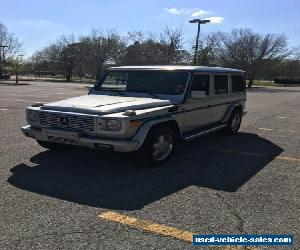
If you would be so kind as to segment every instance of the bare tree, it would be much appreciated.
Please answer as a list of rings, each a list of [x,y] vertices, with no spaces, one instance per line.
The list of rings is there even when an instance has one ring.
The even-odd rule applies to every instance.
[[[133,30],[135,31],[130,31],[128,32],[126,37],[125,40],[126,40],[128,44],[129,43],[133,44],[133,43],[137,42],[141,43],[146,40],[146,38],[145,34],[141,31],[137,31]]]
[[[149,33],[146,35],[140,31],[129,32],[127,37],[121,37],[113,30],[104,32],[93,30],[90,35],[80,37],[79,41],[72,35],[65,35],[60,37],[55,43],[36,53],[32,59],[34,66],[40,71],[42,68],[47,70],[52,69],[64,72],[68,81],[72,79],[72,75],[75,71],[81,76],[83,72],[94,75],[99,79],[105,66],[109,64],[117,65],[121,64],[126,65],[148,65],[171,64],[189,64],[191,60],[191,54],[183,48],[183,37],[182,30],[177,28],[173,29],[166,27],[161,33]],[[294,56],[291,62],[292,57],[288,57],[290,52],[287,46],[287,38],[283,35],[268,34],[264,35],[256,33],[249,29],[236,29],[229,32],[222,32],[212,33],[208,35],[201,41],[198,56],[198,61],[202,65],[214,66],[217,65],[242,69],[247,72],[249,80],[249,86],[252,85],[254,77],[261,76],[266,77],[275,75],[276,71],[272,70],[278,67],[282,73],[288,72],[287,68],[294,69],[289,71],[293,75],[297,75],[299,59]],[[283,61],[284,57],[288,60]]]
[[[102,73],[104,63],[116,63],[119,61],[125,45],[124,43],[116,32],[111,30],[106,32],[105,34],[97,30],[93,30],[91,35],[81,38],[81,41],[85,44],[86,48],[87,57],[95,75],[97,80],[99,79]]]
[[[61,72],[65,74],[66,74],[65,71],[64,64],[62,61],[61,52],[62,54],[62,48],[56,43],[54,43],[49,46],[39,51],[35,52],[29,61],[33,64],[33,70],[40,76],[41,74],[48,73]]]
[[[60,63],[65,72],[66,80],[67,81],[71,81],[73,75],[73,71],[76,66],[76,62],[77,58],[78,50],[76,46],[76,42],[77,42],[74,36],[75,35],[69,34],[71,35],[64,35],[60,36],[56,43],[55,49],[56,48],[57,49]]]
[[[12,33],[9,33],[7,28],[4,24],[0,23],[0,74],[1,72],[2,74],[5,61],[5,60],[9,61],[13,61],[14,58],[21,52],[22,46],[20,42],[18,40]]]
[[[35,71],[38,71],[39,76],[43,70],[50,73],[50,71],[63,72],[67,81],[71,81],[74,69],[76,66],[80,58],[79,54],[78,43],[76,43],[76,38],[72,35],[61,35],[56,42],[47,47],[40,51],[38,51],[31,57],[31,61],[34,65]]]
[[[45,67],[46,61],[45,59],[46,57],[44,53],[45,48],[44,50],[40,51],[36,51],[31,57],[29,61],[32,63],[33,67],[33,71],[38,73],[38,77],[39,76],[41,75],[41,71],[44,69],[43,65],[43,63]]]
[[[183,35],[181,29],[171,29],[167,27],[160,33],[148,33],[147,36],[141,32],[130,32],[127,40],[131,42],[131,44],[127,46],[125,53],[121,61],[122,64],[131,65],[153,65],[164,64],[162,65],[171,64],[186,63],[189,57],[189,52],[183,49]]]
[[[287,46],[287,39],[285,35],[266,34],[264,35],[256,33],[249,29],[235,29],[228,33],[218,33],[219,43],[217,54],[218,60],[220,64],[231,67],[239,68],[247,71],[249,82],[248,87],[251,87],[256,74],[269,62],[279,61],[282,59],[287,57],[290,53]]]
[[[92,73],[98,80],[102,74],[103,64],[106,63],[118,64],[119,63],[125,48],[125,43],[115,32],[109,31],[105,34],[98,31],[94,31],[89,35],[80,37],[78,41],[73,35],[66,35],[60,36],[56,42],[40,51],[38,51],[32,56],[31,61],[35,68],[35,70],[40,72],[41,70],[48,71],[51,69],[57,72],[64,72],[67,81],[71,80],[75,71],[80,76],[82,76],[84,72]]]
[[[293,47],[291,50],[291,54],[292,58],[296,60],[300,60],[300,46],[296,46],[298,47]]]
[[[168,27],[166,27],[163,32],[160,33],[159,38],[159,42],[162,59],[163,64],[169,64],[178,63],[179,60],[180,62],[180,50],[182,49],[183,45],[182,43],[183,39],[182,29],[181,28],[171,29]]]
[[[275,79],[275,77],[279,77],[292,78],[290,79],[296,78],[300,78],[300,60],[296,58],[291,58],[284,60],[281,62],[276,64],[274,68],[273,66],[273,73]]]
[[[208,66],[212,66],[216,65],[216,52],[218,48],[219,44],[219,42],[218,33],[213,33],[208,35],[207,35],[202,39],[200,40],[199,47],[199,51],[197,57],[197,64],[199,65]]]

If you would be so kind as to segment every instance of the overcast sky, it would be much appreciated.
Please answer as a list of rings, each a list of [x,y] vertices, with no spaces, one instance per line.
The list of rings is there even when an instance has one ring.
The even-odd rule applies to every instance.
[[[283,1],[259,0],[244,1],[240,0],[220,0],[216,1],[208,0],[178,0],[172,1],[146,0],[87,0],[83,1],[75,0],[28,0],[24,1],[10,0],[0,0],[0,21],[23,42],[26,56],[30,56],[35,50],[40,49],[50,44],[61,34],[72,33],[76,35],[88,34],[93,29],[100,29],[115,28],[122,36],[131,30],[153,31],[159,31],[166,26],[183,28],[187,48],[195,35],[196,26],[187,22],[191,18],[210,18],[212,22],[201,27],[203,32],[216,31],[227,31],[233,28],[248,27],[258,32],[267,33],[285,33],[288,37],[290,47],[300,45],[300,0],[287,0]]]

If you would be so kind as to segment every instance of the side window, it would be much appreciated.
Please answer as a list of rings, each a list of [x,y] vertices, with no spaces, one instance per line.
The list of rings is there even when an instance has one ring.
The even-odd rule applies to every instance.
[[[243,75],[233,75],[232,77],[231,75],[232,87],[232,92],[244,92],[246,87],[245,84],[245,79]]]
[[[208,94],[209,96],[209,85],[210,79],[209,75],[201,75],[195,74],[193,80],[191,90],[192,91],[205,91],[207,96]]]
[[[215,93],[218,94],[228,93],[228,76],[226,75],[215,75],[214,78],[214,83]]]

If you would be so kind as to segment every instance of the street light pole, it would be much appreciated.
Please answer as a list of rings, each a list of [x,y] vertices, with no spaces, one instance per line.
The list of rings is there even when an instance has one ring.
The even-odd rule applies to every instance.
[[[18,79],[19,81],[18,76],[18,59],[17,59],[16,64],[16,84],[18,84]],[[20,54],[16,56],[18,57],[16,58],[20,57],[21,59],[20,61],[22,62],[22,58],[23,56],[24,55]]]
[[[189,23],[196,23],[198,24],[197,33],[196,40],[195,51],[193,63],[195,66],[197,61],[197,57],[199,42],[200,30],[200,26],[201,24],[205,24],[211,21],[209,20],[193,19],[194,20],[190,20]]]
[[[193,60],[194,65],[196,65],[197,59],[197,55],[199,42],[200,28],[200,24],[201,26],[200,22],[197,22],[198,26],[197,31],[196,42],[195,49],[194,58],[194,62]]]

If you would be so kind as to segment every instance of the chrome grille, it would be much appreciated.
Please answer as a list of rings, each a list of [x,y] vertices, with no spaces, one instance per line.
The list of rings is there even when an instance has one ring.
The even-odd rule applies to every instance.
[[[39,125],[44,127],[53,128],[66,129],[85,132],[93,132],[94,130],[94,117],[90,116],[78,115],[64,114],[60,113],[40,112],[39,113]]]

